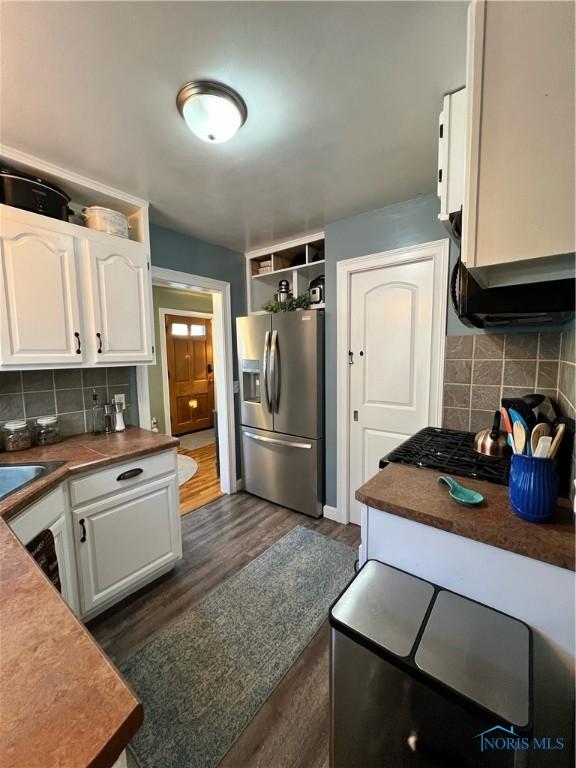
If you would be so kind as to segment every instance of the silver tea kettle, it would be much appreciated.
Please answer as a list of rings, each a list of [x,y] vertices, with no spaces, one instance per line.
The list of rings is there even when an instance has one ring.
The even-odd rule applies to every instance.
[[[511,449],[507,441],[507,437],[506,433],[500,431],[500,422],[501,416],[500,411],[495,411],[494,419],[492,428],[486,428],[481,430],[475,435],[474,442],[474,450],[479,453],[489,456],[496,457],[504,457],[510,455]]]

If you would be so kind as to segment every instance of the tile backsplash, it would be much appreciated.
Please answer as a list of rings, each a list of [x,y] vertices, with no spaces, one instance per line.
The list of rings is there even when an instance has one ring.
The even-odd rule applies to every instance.
[[[515,396],[536,392],[546,395],[558,403],[563,414],[573,418],[575,414],[574,378],[575,364],[575,333],[573,328],[563,333],[533,333],[448,336],[446,340],[446,360],[445,364],[443,425],[448,428],[475,432],[482,428],[491,425],[494,411],[499,408],[502,397]]]
[[[576,366],[576,328],[573,328],[562,334],[562,340],[559,364],[558,390],[559,404],[562,414],[576,419],[576,394],[575,390],[576,386],[575,374]]]
[[[132,401],[134,397],[132,385],[133,367],[112,367],[108,368],[0,372],[0,424],[13,419],[25,419],[30,422],[41,416],[57,415],[62,434],[69,435],[83,433],[91,430],[92,391],[97,391],[99,403],[112,400],[115,394],[124,394],[127,405],[125,417],[127,423],[135,423],[137,411]]]

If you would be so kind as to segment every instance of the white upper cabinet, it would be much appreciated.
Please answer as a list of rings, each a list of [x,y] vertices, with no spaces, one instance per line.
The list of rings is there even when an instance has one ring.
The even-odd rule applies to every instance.
[[[2,364],[13,365],[42,364],[82,364],[84,351],[82,329],[80,322],[75,250],[76,242],[72,236],[48,230],[21,220],[12,220],[2,217],[0,224],[1,267],[0,272],[1,306],[0,311],[1,335],[0,344]]]
[[[461,212],[463,206],[465,170],[464,168],[465,154],[467,95],[466,88],[444,96],[443,108],[439,122],[439,153],[437,191],[440,202],[439,220],[446,222],[450,220],[450,216]]]
[[[87,240],[82,243],[84,290],[87,301],[93,306],[89,318],[90,360],[93,364],[127,363],[143,363],[153,361],[154,357],[149,258],[143,245],[126,241],[111,244]]]
[[[471,4],[469,14],[467,80],[468,115],[466,130],[465,187],[463,217],[462,259],[468,268],[479,271],[485,285],[496,284],[513,265],[516,275],[525,274],[526,280],[549,279],[573,274],[573,261],[566,255],[574,252],[575,220],[574,168],[575,153],[574,96],[574,3],[476,1]]]
[[[152,293],[147,202],[0,144],[0,159],[2,164],[47,180],[63,189],[71,198],[69,206],[75,214],[72,221],[57,219],[0,203],[0,370],[75,367],[146,364],[154,362]],[[93,205],[101,206],[124,214],[129,222],[130,240],[82,226],[77,215],[81,209]]]

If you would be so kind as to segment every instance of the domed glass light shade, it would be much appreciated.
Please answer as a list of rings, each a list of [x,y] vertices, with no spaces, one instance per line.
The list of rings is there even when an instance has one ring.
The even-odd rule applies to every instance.
[[[177,105],[181,114],[191,131],[201,139],[210,143],[224,143],[233,137],[246,120],[247,116],[246,104],[240,95],[230,88],[222,84],[210,81],[193,81],[183,86],[177,95]]]

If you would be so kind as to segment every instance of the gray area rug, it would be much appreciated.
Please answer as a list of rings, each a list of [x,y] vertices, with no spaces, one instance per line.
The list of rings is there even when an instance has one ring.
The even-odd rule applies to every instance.
[[[212,768],[216,766],[312,638],[327,616],[329,606],[352,577],[357,553],[355,549],[299,525],[235,575],[214,590],[119,667],[143,702],[144,724],[131,745],[142,768]]]
[[[215,443],[215,432],[213,427],[209,429],[203,430],[196,432],[187,434],[179,437],[181,447],[187,450],[194,450]]]

